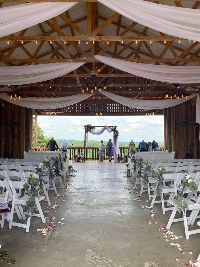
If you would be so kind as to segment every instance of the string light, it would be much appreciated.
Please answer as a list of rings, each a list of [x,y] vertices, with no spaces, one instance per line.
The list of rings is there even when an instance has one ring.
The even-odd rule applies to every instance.
[[[7,42],[8,46],[10,43],[9,39]]]
[[[35,44],[38,44],[38,41],[36,39]]]
[[[121,40],[121,44],[125,43],[123,42],[125,41]]]
[[[107,42],[108,46],[110,42],[108,40]]]
[[[24,41],[22,39],[21,44],[24,44]]]
[[[79,39],[78,43],[81,44],[81,41]]]

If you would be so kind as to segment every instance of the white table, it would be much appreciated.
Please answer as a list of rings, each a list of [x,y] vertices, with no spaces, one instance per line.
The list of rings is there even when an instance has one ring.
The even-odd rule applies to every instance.
[[[137,152],[136,154],[136,158],[141,158],[149,162],[158,162],[174,160],[175,152],[158,151],[152,151],[148,152]]]
[[[48,158],[54,157],[60,155],[61,155],[62,152],[60,151],[30,151],[27,153],[26,151],[24,156],[25,160],[27,158],[31,161],[42,161],[47,158],[50,157]]]

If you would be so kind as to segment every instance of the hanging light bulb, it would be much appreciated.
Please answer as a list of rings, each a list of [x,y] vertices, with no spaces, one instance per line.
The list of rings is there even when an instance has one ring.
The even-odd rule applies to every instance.
[[[22,39],[21,44],[24,44],[24,41]]]
[[[125,41],[121,40],[121,44],[125,43],[123,42]]]
[[[89,88],[87,86],[86,91],[89,91]]]
[[[81,44],[81,41],[79,39],[78,43]]]
[[[13,96],[11,94],[10,97],[11,101],[13,98]]]
[[[98,91],[101,92],[102,91],[100,87]]]
[[[35,44],[38,44],[38,41],[36,39]]]
[[[166,98],[168,98],[169,97],[167,93],[165,97]]]
[[[94,92],[92,88],[91,91],[92,94]]]
[[[8,46],[10,43],[9,39],[7,42]]]
[[[18,97],[19,101],[21,100],[21,96]]]
[[[104,86],[104,90],[108,89],[106,88],[108,87]]]

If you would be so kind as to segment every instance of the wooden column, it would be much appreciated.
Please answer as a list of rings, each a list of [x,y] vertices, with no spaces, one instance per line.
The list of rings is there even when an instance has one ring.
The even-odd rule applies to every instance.
[[[32,122],[33,124],[32,115],[32,110],[30,109],[26,109],[25,112],[25,151],[27,152],[32,149]]]
[[[25,136],[26,122],[25,118],[26,114],[26,109],[6,102],[1,101],[0,104],[0,126],[1,124],[0,131],[0,157],[7,158],[22,158],[24,157],[25,145]],[[29,137],[29,143],[30,141],[30,135]]]
[[[37,130],[38,126],[37,119],[37,114],[35,111],[34,116],[35,114],[34,119],[34,147],[37,147]]]
[[[175,107],[165,110],[165,140],[167,147],[169,151],[175,151],[176,158],[184,158],[188,152],[193,158],[199,158],[199,124],[196,123],[196,100],[194,99],[189,101]]]

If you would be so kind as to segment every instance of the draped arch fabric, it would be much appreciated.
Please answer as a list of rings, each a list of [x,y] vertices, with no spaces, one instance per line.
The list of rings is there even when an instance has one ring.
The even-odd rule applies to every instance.
[[[185,39],[200,41],[200,10],[196,9],[171,6],[153,3],[142,0],[97,0],[106,6],[126,17],[138,23],[158,31],[166,34]]]
[[[85,63],[51,63],[47,64],[32,65],[22,66],[12,66],[0,67],[0,85],[19,85],[35,83],[54,79],[58,77],[60,77],[77,69],[83,65]]]
[[[23,4],[6,7],[0,8],[0,37],[3,37],[8,35],[13,34],[24,29],[26,29],[33,26],[57,16],[62,13],[66,11],[72,7],[77,3],[75,2],[63,3],[59,2],[55,3],[50,2],[48,3],[38,3],[34,4],[34,3]]]
[[[120,70],[134,75],[152,80],[171,83],[182,83],[187,84],[196,83],[200,83],[200,66],[178,66],[158,65],[138,63],[113,58],[104,56],[96,55],[95,58],[101,62],[108,65]]]
[[[92,94],[79,94],[65,97],[51,98],[21,98],[21,100],[16,99],[18,100],[10,99],[10,97],[8,95],[4,94],[0,94],[0,98],[3,100],[12,104],[27,108],[38,110],[44,110],[53,109],[53,110],[70,106],[76,104],[85,100],[92,96]]]

